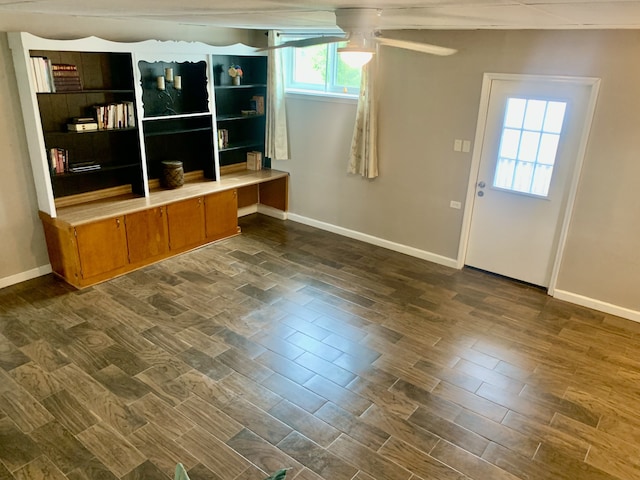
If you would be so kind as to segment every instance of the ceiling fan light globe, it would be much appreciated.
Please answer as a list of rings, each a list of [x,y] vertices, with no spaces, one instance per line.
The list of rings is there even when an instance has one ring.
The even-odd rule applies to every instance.
[[[357,49],[347,47],[343,48],[339,48],[338,52],[342,61],[349,66],[355,68],[360,68],[369,62],[373,57],[374,51],[367,49]]]

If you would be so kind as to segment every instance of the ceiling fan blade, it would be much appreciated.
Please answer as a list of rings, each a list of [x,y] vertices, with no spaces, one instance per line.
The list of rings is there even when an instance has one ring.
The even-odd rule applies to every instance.
[[[455,54],[457,50],[450,48],[424,43],[404,40],[392,39],[380,37],[377,37],[373,39],[381,45],[400,48],[425,53],[443,56]]]
[[[282,43],[282,44],[270,46],[258,49],[258,51],[265,51],[289,47],[294,47],[299,48],[323,44],[343,42],[348,40],[347,36],[341,37],[323,36],[321,37],[316,37],[300,39]]]

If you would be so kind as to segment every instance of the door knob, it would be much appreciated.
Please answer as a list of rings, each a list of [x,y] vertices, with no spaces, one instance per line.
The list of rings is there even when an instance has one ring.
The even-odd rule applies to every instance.
[[[486,187],[486,183],[484,181],[480,181],[477,185],[481,189]]]

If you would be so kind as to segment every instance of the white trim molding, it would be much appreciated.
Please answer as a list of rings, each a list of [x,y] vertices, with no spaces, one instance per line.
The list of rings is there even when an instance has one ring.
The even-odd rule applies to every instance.
[[[553,296],[558,299],[613,315],[628,319],[633,321],[640,322],[640,311],[633,310],[577,294],[563,290],[555,289]]]
[[[284,220],[288,220],[289,216],[288,212],[284,211],[262,204],[257,204],[257,213],[263,214],[277,219]]]
[[[457,268],[457,260],[419,249],[397,243],[367,234],[313,219],[295,214],[288,213],[288,219],[290,220],[344,236],[350,238],[381,247],[448,267],[453,268]]]
[[[29,280],[52,273],[52,269],[50,263],[36,268],[13,275],[8,277],[0,278],[0,289]]]

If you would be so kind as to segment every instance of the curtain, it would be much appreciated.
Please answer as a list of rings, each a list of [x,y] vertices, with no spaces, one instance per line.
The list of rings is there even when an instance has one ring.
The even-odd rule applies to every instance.
[[[348,169],[348,173],[357,174],[369,179],[377,177],[378,173],[377,130],[377,103],[375,86],[377,74],[377,53],[372,60],[362,68],[361,83],[356,115],[356,119],[352,141]]]
[[[284,77],[281,49],[276,49],[268,51],[268,66],[266,120],[266,149],[265,156],[272,160],[286,160],[290,158],[285,100]],[[277,31],[268,31],[268,38],[269,46],[279,44]]]

